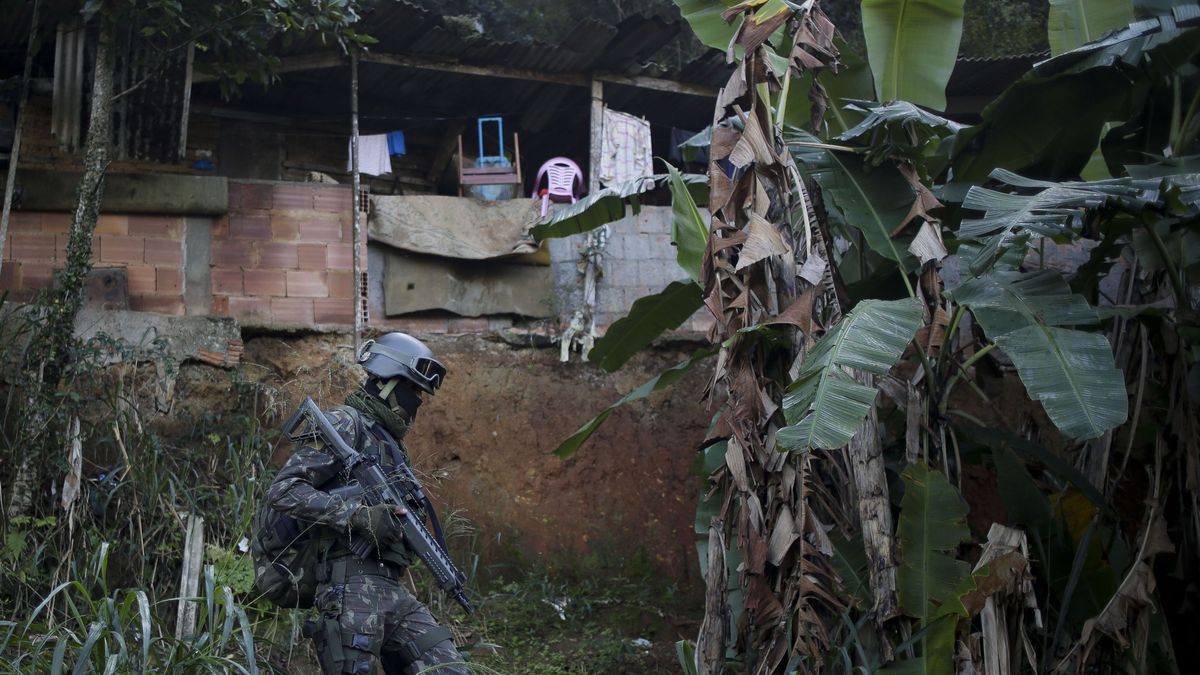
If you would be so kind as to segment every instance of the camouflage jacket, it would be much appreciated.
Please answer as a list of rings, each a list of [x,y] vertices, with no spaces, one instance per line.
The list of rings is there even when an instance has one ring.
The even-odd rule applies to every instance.
[[[325,447],[325,443],[318,438],[299,444],[268,490],[267,499],[271,507],[301,520],[330,528],[337,535],[338,543],[331,555],[335,556],[348,554],[347,544],[351,535],[350,518],[361,502],[356,498],[347,499],[329,492],[350,483],[350,473]],[[395,439],[367,413],[355,410],[362,423],[364,434],[361,445],[355,445],[358,441],[358,428],[347,405],[325,412],[334,427],[346,442],[363,454],[377,457],[386,472],[397,460],[407,464],[407,453],[401,441]],[[414,555],[402,541],[381,554],[380,558],[401,567],[410,565]],[[395,444],[397,452],[388,451],[388,440]]]

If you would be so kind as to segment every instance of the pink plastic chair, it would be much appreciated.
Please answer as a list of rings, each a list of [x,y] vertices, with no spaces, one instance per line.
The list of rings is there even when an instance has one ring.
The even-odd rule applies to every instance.
[[[543,164],[539,169],[532,194],[532,198],[536,200],[541,192],[541,216],[546,216],[550,200],[559,203],[575,203],[581,194],[583,187],[583,175],[578,165],[573,161],[565,157],[554,157]],[[542,177],[547,177],[547,188],[541,188]]]

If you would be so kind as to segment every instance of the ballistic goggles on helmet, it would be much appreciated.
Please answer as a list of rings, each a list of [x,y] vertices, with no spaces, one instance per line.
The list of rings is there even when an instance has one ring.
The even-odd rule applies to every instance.
[[[374,340],[367,340],[363,345],[359,355],[359,362],[364,363],[374,355],[384,356],[403,366],[407,366],[410,378],[435,390],[440,387],[447,370],[443,364],[433,358],[414,356],[378,343]]]

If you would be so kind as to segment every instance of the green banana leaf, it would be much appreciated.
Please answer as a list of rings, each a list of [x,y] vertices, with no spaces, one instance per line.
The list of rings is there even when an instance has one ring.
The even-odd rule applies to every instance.
[[[860,123],[838,136],[837,140],[866,146],[868,162],[874,165],[905,159],[919,168],[921,176],[928,182],[929,176],[940,173],[948,153],[938,153],[945,139],[949,139],[963,129],[963,125],[931,113],[905,101],[880,104],[869,101],[850,101],[846,109],[856,113],[863,119]],[[936,166],[930,169],[929,165],[934,158]]]
[[[727,49],[738,24],[736,19],[732,25],[727,23],[722,19],[721,14],[734,2],[723,2],[719,0],[675,0],[675,4],[679,7],[681,14],[688,23],[696,36],[704,45],[723,51]]]
[[[817,342],[784,398],[784,412],[789,425],[778,432],[777,439],[781,447],[789,450],[841,448],[847,444],[867,414],[876,397],[877,389],[860,384],[844,369],[852,368],[878,375],[886,374],[900,357],[922,322],[922,310],[911,298],[893,301],[865,300]]]
[[[717,353],[717,346],[696,351],[690,358],[677,364],[649,380],[606,408],[582,426],[555,449],[554,454],[561,458],[570,457],[578,450],[617,408],[628,403],[642,399],[675,383],[697,364]]]
[[[1130,0],[1050,0],[1047,22],[1048,38],[1052,55],[1057,56],[1099,39],[1109,32],[1127,25],[1134,20],[1133,6]]]
[[[879,98],[885,102],[904,100],[937,110],[944,110],[946,105],[945,88],[955,64],[962,32],[964,0],[862,0],[863,26],[869,60]]]
[[[1200,28],[1178,28],[1174,19],[1154,18],[1133,24],[1105,38],[1038,64],[984,109],[980,123],[957,134],[952,160],[954,181],[982,184],[993,169],[1002,168],[1052,179],[1076,179],[1096,149],[1105,123],[1128,121],[1152,90],[1151,83],[1170,77],[1175,69],[1183,68],[1200,54]],[[1177,10],[1198,11],[1200,7],[1193,3]]]
[[[981,247],[968,261],[972,273],[979,276],[1013,248],[1018,249],[1022,257],[1030,234],[1054,237],[1071,234],[1070,226],[1085,209],[1097,207],[1113,196],[1136,201],[1139,189],[1127,179],[1116,179],[1086,183],[1056,183],[1028,179],[1002,169],[991,172],[991,179],[1017,189],[1035,189],[1040,191],[1029,195],[971,186],[963,201],[963,208],[984,212],[983,217],[963,219],[957,233],[958,238],[979,243]]]
[[[1074,439],[1094,438],[1125,422],[1128,411],[1127,393],[1122,373],[1115,367],[1111,348],[1105,336],[1062,327],[1097,323],[1098,315],[1082,296],[1072,294],[1067,284],[1057,272],[1024,273],[996,271],[983,277],[967,281],[948,293],[955,301],[970,308],[985,332],[1012,360],[1031,397],[1038,399],[1055,425],[1066,435]]]
[[[964,520],[969,508],[943,474],[919,462],[906,467],[901,476],[905,486],[897,529],[900,564],[897,573],[897,587],[900,604],[904,611],[918,619],[920,628],[926,631],[919,641],[921,647],[917,658],[898,663],[882,671],[891,675],[913,673],[947,675],[954,673],[953,662],[955,620],[942,618],[968,615],[960,598],[974,588],[970,564],[953,558],[953,551],[971,536]]]
[[[892,163],[870,168],[862,155],[812,146],[820,140],[801,130],[789,128],[785,131],[785,140],[802,173],[814,179],[827,197],[826,203],[836,224],[860,230],[867,245],[872,251],[909,269],[916,266],[916,260],[906,251],[911,237],[893,239],[889,234],[906,218],[915,198],[912,189]]]
[[[562,238],[587,232],[625,217],[627,204],[635,215],[640,212],[640,195],[667,184],[671,176],[667,174],[655,174],[601,189],[575,203],[556,208],[531,229],[530,234],[538,241],[555,238]],[[680,174],[680,178],[694,202],[708,203],[708,176],[695,174]]]
[[[588,360],[609,372],[614,372],[622,366],[638,351],[649,344],[665,331],[679,326],[703,306],[703,291],[699,284],[693,281],[681,282],[671,282],[662,292],[640,298],[634,302],[628,314],[611,325],[603,337],[597,341],[587,356]]]
[[[709,228],[697,207],[696,203],[682,174],[672,166],[668,165],[669,184],[672,196],[672,240],[676,248],[677,261],[680,267],[685,270],[694,281],[699,281],[704,253],[707,247]]]

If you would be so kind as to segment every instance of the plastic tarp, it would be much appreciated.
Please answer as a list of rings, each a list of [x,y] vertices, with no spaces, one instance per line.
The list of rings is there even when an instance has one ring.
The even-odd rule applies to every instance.
[[[540,203],[529,199],[490,201],[448,196],[416,195],[412,196],[372,196],[368,227],[369,239],[406,251],[449,258],[482,260],[534,253],[538,249],[528,234],[529,229],[538,216]]]

